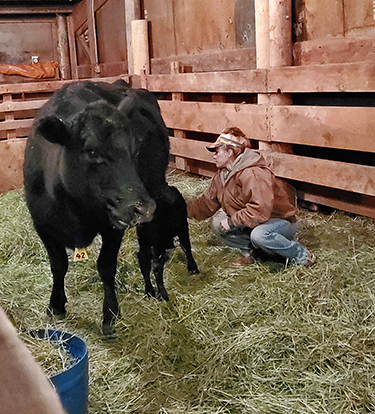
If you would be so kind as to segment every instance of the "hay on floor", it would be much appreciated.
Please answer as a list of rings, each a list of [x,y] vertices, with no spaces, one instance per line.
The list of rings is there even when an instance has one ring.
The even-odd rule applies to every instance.
[[[340,212],[316,213],[300,210],[299,215],[303,227],[298,235],[299,240],[317,254],[318,260],[313,268],[285,266],[283,262],[260,260],[245,268],[238,269],[231,266],[238,253],[219,243],[211,232],[208,221],[190,221],[191,242],[201,274],[193,276],[188,274],[180,246],[170,252],[170,259],[165,270],[165,284],[171,300],[167,303],[145,298],[143,282],[136,259],[137,245],[134,229],[126,232],[120,253],[117,276],[118,296],[122,317],[116,321],[116,338],[108,339],[101,335],[102,287],[97,275],[95,262],[100,246],[99,238],[89,248],[90,260],[82,263],[71,263],[66,278],[68,302],[66,320],[49,322],[45,314],[52,282],[46,252],[34,230],[21,191],[12,191],[0,198],[0,303],[20,332],[49,327],[80,335],[88,344],[90,375],[90,413],[206,413],[336,413],[362,413],[375,411],[375,220]],[[207,188],[208,180],[174,172],[168,179],[188,198],[197,196]]]

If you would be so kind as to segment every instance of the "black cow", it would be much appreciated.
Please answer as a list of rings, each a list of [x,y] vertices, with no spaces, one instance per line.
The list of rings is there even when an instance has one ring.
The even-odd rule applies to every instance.
[[[163,271],[166,258],[166,250],[174,248],[174,240],[177,236],[181,246],[187,257],[187,266],[190,274],[198,274],[199,270],[192,254],[189,236],[189,232],[187,218],[187,208],[185,200],[177,189],[172,186],[168,186],[163,189],[161,194],[156,200],[156,209],[152,221],[146,223],[142,223],[137,226],[137,233],[139,245],[138,259],[141,271],[144,278],[146,295],[156,297],[155,292],[150,279],[150,273],[152,268],[156,280],[158,291],[158,297],[167,301],[169,300],[163,281]]]
[[[68,266],[66,248],[83,248],[89,245],[97,234],[102,235],[102,246],[97,265],[104,289],[103,317],[103,334],[111,333],[113,319],[119,312],[115,289],[115,276],[118,253],[125,228],[151,220],[156,206],[154,199],[158,198],[166,184],[165,177],[169,156],[169,143],[167,131],[161,116],[157,101],[152,94],[144,90],[134,90],[122,81],[112,84],[83,81],[67,85],[56,92],[39,112],[28,140],[25,154],[24,177],[26,199],[35,227],[47,250],[54,280],[49,309],[52,314],[64,316],[67,299],[64,290],[64,279]]]

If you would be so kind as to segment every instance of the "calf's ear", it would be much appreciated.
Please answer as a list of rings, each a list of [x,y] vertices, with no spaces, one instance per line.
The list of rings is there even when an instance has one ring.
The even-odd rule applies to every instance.
[[[71,135],[63,121],[55,116],[49,116],[40,120],[38,125],[37,130],[46,140],[52,143],[59,144],[64,146],[68,146],[71,139]]]

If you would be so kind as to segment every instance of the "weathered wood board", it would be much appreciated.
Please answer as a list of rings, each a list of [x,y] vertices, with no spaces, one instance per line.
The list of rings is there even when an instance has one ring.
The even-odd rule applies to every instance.
[[[26,139],[16,138],[18,139],[0,141],[0,194],[4,193],[15,188],[19,188],[23,186],[23,162],[26,143]]]
[[[272,164],[272,168],[276,175],[284,178],[342,190],[366,195],[375,197],[375,167],[354,164],[314,158],[304,157],[291,154],[272,153],[268,158]]]
[[[266,108],[258,105],[244,104],[209,103],[201,102],[185,102],[159,101],[160,108],[166,125],[170,128],[218,134],[226,127],[236,126],[243,130],[249,137],[262,140],[268,140],[268,129],[266,112]]]
[[[375,141],[374,137],[375,127],[375,108],[341,107],[285,106],[274,106],[269,109],[269,113],[271,134],[271,141],[276,142],[291,143],[303,145],[310,145],[329,148],[348,149],[358,151],[375,152]]]
[[[369,62],[338,64],[333,64],[272,68],[268,71],[267,80],[268,90],[271,92],[280,92],[284,93],[303,92],[375,92],[375,62]]]
[[[248,71],[235,71],[221,72],[199,73],[185,73],[174,75],[152,75],[148,76],[148,90],[158,92],[188,92],[231,93],[242,93],[267,92],[266,83],[266,70],[250,70]]]
[[[343,2],[335,0],[305,0],[301,10],[297,11],[298,15],[302,10],[305,14],[306,36],[308,37],[304,40],[309,40],[327,37],[327,36],[334,37],[344,36],[344,19]]]
[[[375,36],[373,37],[345,38],[324,38],[316,40],[298,42],[294,44],[293,51],[294,65],[323,65],[337,63],[344,63],[342,64],[364,62],[368,61],[373,62],[375,58]]]

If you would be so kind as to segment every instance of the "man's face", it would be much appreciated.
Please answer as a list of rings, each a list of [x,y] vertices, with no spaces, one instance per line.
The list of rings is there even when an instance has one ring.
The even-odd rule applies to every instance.
[[[231,158],[233,154],[233,151],[229,149],[229,150],[224,147],[225,146],[219,146],[215,151],[213,158],[217,168],[220,169],[225,168],[229,170],[231,166],[232,162]]]

